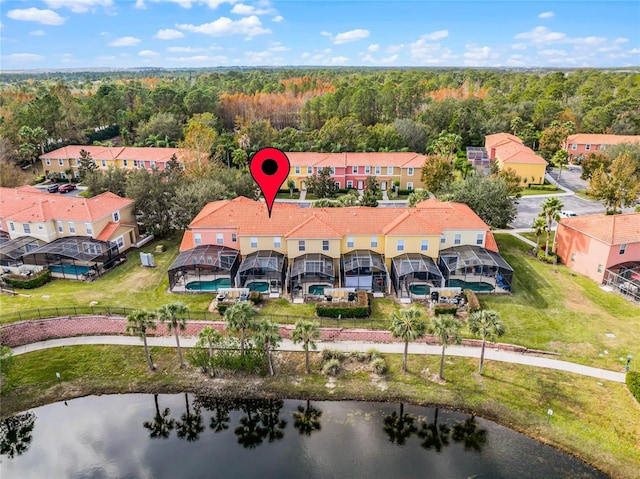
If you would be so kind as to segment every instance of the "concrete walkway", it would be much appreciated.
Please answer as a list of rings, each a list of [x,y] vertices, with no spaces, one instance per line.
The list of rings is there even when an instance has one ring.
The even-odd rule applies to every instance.
[[[625,383],[625,373],[610,371],[554,359],[508,351],[486,348],[485,353],[485,360],[505,362],[515,364],[558,370],[620,383]],[[142,341],[136,337],[126,336],[78,336],[66,338],[49,340],[20,346],[13,349],[14,355],[63,346],[82,345],[90,344],[97,345],[109,344],[142,346]],[[317,351],[327,348],[349,352],[356,351],[364,352],[373,347],[382,353],[403,354],[404,344],[400,342],[384,343],[353,341],[317,341]],[[460,346],[451,346],[446,349],[446,356],[480,358],[481,348]],[[421,343],[409,343],[409,354],[440,355],[442,350],[441,346]],[[148,337],[149,346],[175,347],[175,341],[173,337]],[[283,351],[302,351],[302,346],[287,339],[283,339],[279,349]],[[193,347],[197,341],[197,337],[181,337],[180,342],[183,347]]]

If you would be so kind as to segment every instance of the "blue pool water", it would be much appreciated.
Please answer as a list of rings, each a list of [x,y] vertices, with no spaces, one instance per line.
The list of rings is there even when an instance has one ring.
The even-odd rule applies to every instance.
[[[212,281],[193,281],[186,284],[186,289],[192,291],[216,291],[220,288],[231,288],[231,283],[230,279],[226,278],[220,278]]]
[[[69,275],[76,275],[78,276],[83,275],[90,271],[91,268],[86,266],[69,264],[70,263],[59,263],[61,264],[53,265],[49,266],[49,270],[53,273],[63,273]]]
[[[488,283],[480,282],[466,282],[462,280],[454,279],[448,280],[448,287],[459,287],[463,289],[469,289],[476,292],[489,292],[494,290],[494,286]]]
[[[250,283],[246,286],[248,287],[250,291],[266,292],[269,291],[269,283],[267,282],[257,282],[255,281]]]
[[[430,292],[430,288],[428,285],[424,284],[411,284],[409,288],[410,292],[415,295],[428,295]]]
[[[319,296],[324,295],[325,288],[327,288],[327,286],[323,285],[313,285],[309,286],[309,294],[317,295]]]

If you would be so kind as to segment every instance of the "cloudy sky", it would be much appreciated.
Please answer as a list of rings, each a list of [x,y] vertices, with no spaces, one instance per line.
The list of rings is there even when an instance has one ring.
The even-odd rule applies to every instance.
[[[334,66],[406,66],[619,67],[640,64],[640,3],[636,0],[614,1],[458,1],[327,0],[319,1],[294,0],[41,0],[0,0],[0,70],[97,67],[181,67],[317,65]]]

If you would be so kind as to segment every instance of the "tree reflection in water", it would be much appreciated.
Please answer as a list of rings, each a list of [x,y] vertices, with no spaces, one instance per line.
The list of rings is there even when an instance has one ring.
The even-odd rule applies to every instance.
[[[412,414],[404,413],[404,407],[403,403],[400,403],[400,412],[398,415],[394,410],[391,414],[384,417],[384,431],[388,436],[390,441],[399,445],[405,444],[407,439],[417,431],[415,424],[414,426],[415,418]]]
[[[35,426],[36,415],[33,412],[29,411],[24,413],[5,418],[0,423],[0,454],[5,455],[9,458],[13,458],[26,452],[31,444],[32,438],[31,434]]]
[[[170,416],[170,409],[166,408],[161,412],[159,407],[158,398],[158,394],[154,394],[155,408],[156,412],[152,421],[145,421],[142,426],[150,431],[150,438],[161,438],[165,439],[169,437],[171,430],[173,430],[175,426],[175,421]]]
[[[418,436],[424,440],[420,445],[426,449],[434,449],[438,452],[442,451],[443,446],[447,446],[449,442],[450,427],[446,424],[438,424],[438,415],[439,409],[435,407],[435,413],[433,422],[421,421],[421,428],[418,432]]]
[[[456,422],[452,427],[452,437],[454,441],[463,443],[465,450],[470,450],[481,451],[487,440],[487,433],[486,429],[480,429],[475,420],[475,416],[472,415],[463,422]]]
[[[207,397],[203,396],[197,396],[194,402],[194,404],[205,409],[205,410],[213,412],[213,414],[210,419],[209,427],[216,433],[222,432],[228,429],[230,420],[229,412],[233,409],[234,401],[228,399]]]
[[[299,432],[302,435],[310,436],[312,432],[317,431],[321,429],[320,418],[322,411],[314,406],[310,405],[310,400],[306,400],[306,408],[301,405],[297,406],[297,411],[293,412],[294,422],[294,426]]]
[[[176,424],[177,436],[190,442],[198,440],[199,436],[205,429],[202,418],[200,407],[195,406],[193,412],[190,412],[188,394],[185,392],[186,412],[181,417],[181,421],[177,421]]]

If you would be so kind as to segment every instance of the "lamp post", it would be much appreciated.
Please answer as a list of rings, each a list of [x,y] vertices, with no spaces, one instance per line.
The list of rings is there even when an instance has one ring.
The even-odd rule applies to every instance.
[[[630,369],[630,363],[632,359],[632,355],[630,353],[627,357],[627,359],[625,367],[625,371],[628,372]]]
[[[551,417],[553,415],[553,411],[552,409],[548,409],[547,415],[548,413],[547,422],[549,425]]]
[[[61,377],[59,372],[56,372],[56,377],[58,381],[59,386],[61,383]]]

